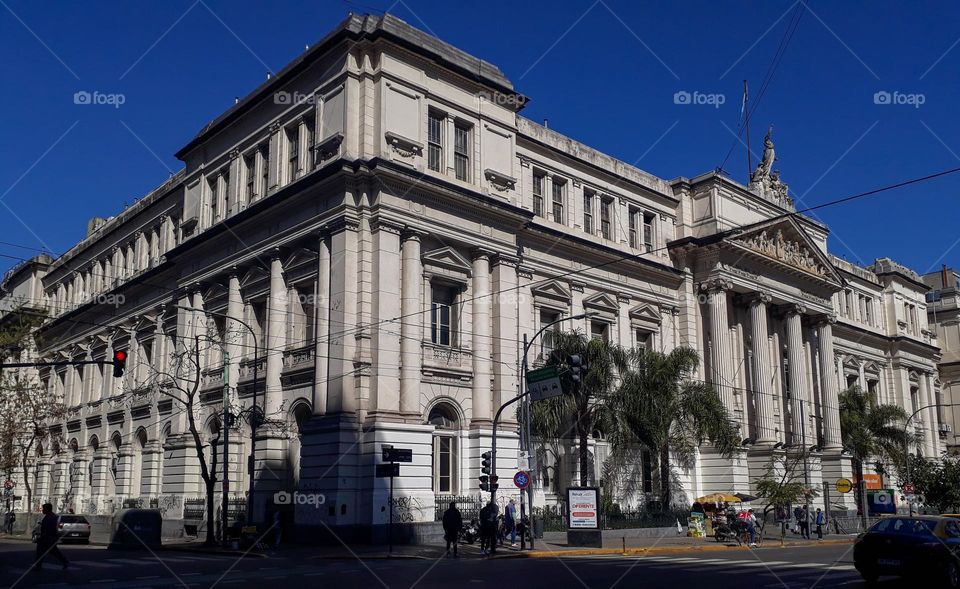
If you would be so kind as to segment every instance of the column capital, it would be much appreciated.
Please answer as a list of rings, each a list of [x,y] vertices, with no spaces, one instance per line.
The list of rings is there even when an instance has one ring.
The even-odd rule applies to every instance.
[[[401,235],[405,228],[404,224],[388,219],[380,218],[378,217],[371,222],[371,231],[374,232],[384,231],[390,233]]]
[[[710,278],[700,283],[699,288],[701,291],[710,293],[730,290],[734,287],[732,281],[722,278]]]
[[[407,225],[403,227],[401,234],[401,239],[404,241],[413,240],[418,241],[422,241],[422,238],[427,236],[429,232]]]
[[[780,312],[785,316],[798,315],[805,315],[807,312],[807,307],[801,303],[787,303],[779,307]]]
[[[740,295],[739,300],[751,306],[756,305],[767,305],[772,302],[772,298],[770,294],[762,291],[757,291],[755,292],[747,293]]]
[[[474,247],[470,252],[472,260],[489,259],[497,253],[492,250],[486,248],[480,247]]]
[[[836,314],[832,313],[826,313],[811,316],[811,320],[814,326],[818,327],[822,327],[828,325],[832,326],[837,322],[837,318]]]
[[[495,267],[501,265],[517,268],[519,267],[520,259],[519,257],[507,254],[497,253],[493,260],[493,264]]]

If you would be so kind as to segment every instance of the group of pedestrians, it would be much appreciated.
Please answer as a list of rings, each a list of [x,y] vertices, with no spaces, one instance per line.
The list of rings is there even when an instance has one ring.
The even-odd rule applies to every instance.
[[[499,508],[495,503],[489,502],[481,508],[479,513],[480,531],[480,547],[483,555],[491,555],[496,553],[497,545],[506,541],[506,537],[509,533],[511,546],[516,546],[517,523],[517,507],[514,500],[510,499],[504,509],[503,526],[497,525],[500,523]],[[458,559],[458,544],[461,530],[463,526],[463,518],[455,503],[451,502],[449,508],[443,513],[442,522],[446,547],[446,556]]]
[[[817,508],[811,518],[808,505],[804,505],[795,507],[793,514],[795,519],[795,531],[801,535],[804,539],[811,539],[810,528],[811,520],[815,526],[815,531],[818,540],[823,540],[823,530],[826,523],[826,514],[821,508]]]

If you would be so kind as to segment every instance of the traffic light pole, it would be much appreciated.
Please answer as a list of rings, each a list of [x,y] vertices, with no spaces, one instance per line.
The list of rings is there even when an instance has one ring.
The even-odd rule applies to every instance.
[[[497,433],[499,421],[504,409],[529,395],[529,391],[526,390],[526,378],[528,366],[528,352],[534,341],[553,325],[565,321],[582,319],[589,317],[591,313],[584,313],[558,319],[544,325],[529,341],[524,343],[522,358],[521,385],[521,393],[500,406],[495,415],[492,426],[491,449],[490,502],[495,504],[496,489],[495,478],[497,474]],[[530,499],[531,521],[531,528],[533,523],[532,512],[533,504],[531,491]],[[528,438],[527,443],[528,458],[530,450],[531,442]]]

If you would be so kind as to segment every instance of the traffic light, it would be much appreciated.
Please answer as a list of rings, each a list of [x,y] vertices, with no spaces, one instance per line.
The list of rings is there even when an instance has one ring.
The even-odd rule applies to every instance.
[[[490,478],[490,485],[489,490],[493,492],[497,491],[499,487],[497,483],[499,477],[495,475],[491,475]]]
[[[481,455],[482,459],[482,469],[483,474],[487,475],[491,475],[491,452],[487,451],[489,452],[485,452]]]
[[[487,492],[489,491],[489,475],[482,475],[478,478],[480,479],[480,484],[479,486],[482,491]]]
[[[574,382],[580,383],[587,370],[588,364],[583,356],[579,355],[571,355],[566,359],[571,372],[571,377]]]
[[[122,377],[124,373],[127,357],[127,353],[124,351],[115,351],[113,357],[113,376],[116,378]]]

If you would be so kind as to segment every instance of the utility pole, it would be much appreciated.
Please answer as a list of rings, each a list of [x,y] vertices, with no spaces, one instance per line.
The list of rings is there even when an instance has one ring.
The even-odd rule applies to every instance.
[[[229,433],[231,425],[230,400],[230,357],[228,352],[224,351],[222,364],[224,385],[223,392],[223,470],[222,497],[222,519],[221,526],[222,542],[225,549],[228,545],[227,534],[229,518],[228,514],[229,510]]]

